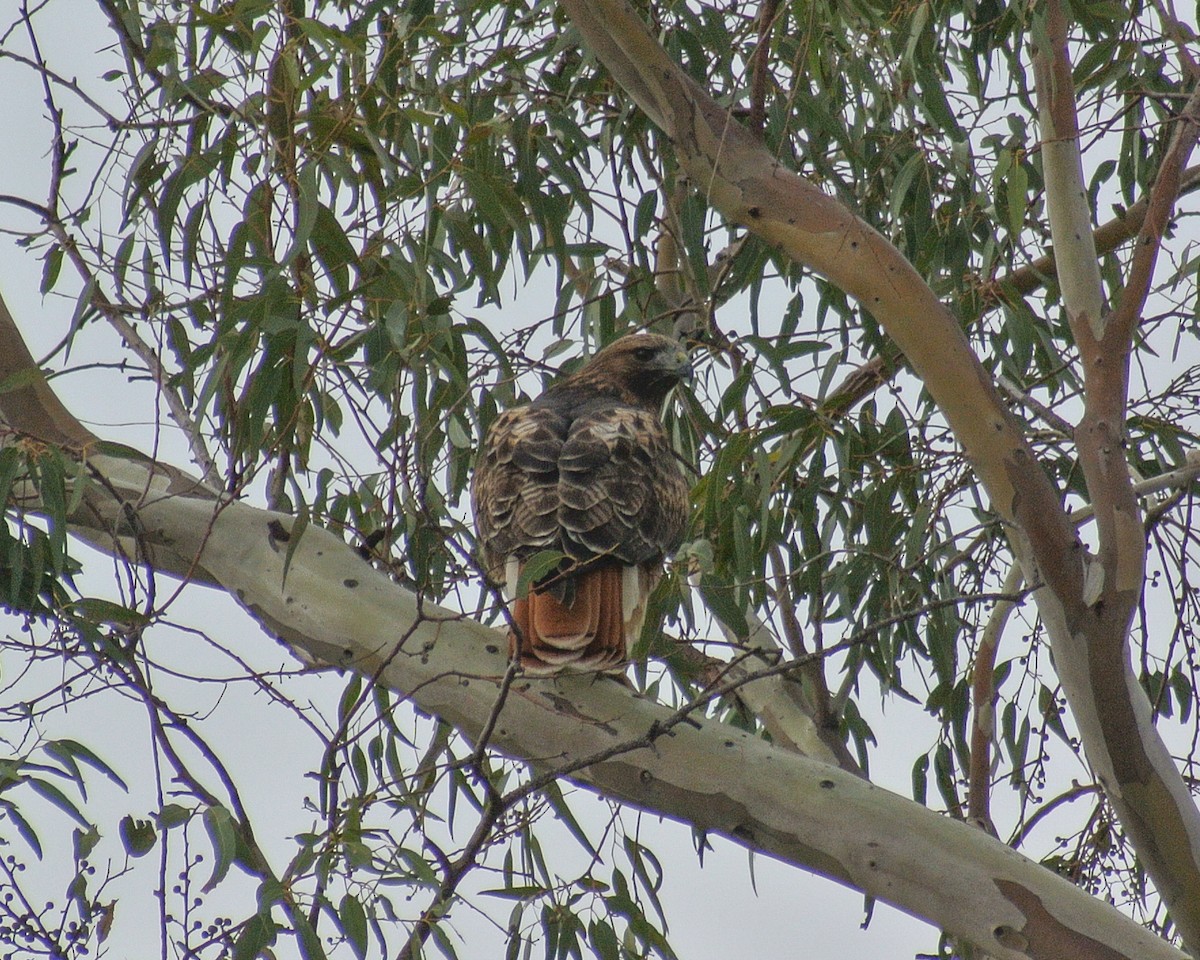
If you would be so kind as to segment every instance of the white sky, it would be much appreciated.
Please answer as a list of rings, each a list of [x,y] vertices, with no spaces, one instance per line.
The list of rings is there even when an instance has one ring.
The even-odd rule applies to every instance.
[[[869,927],[862,932],[863,896],[805,872],[758,857],[755,864],[756,891],[750,888],[746,851],[716,838],[701,870],[687,828],[642,816],[639,835],[667,867],[662,897],[670,924],[669,939],[682,958],[807,956],[813,960],[843,960],[848,957],[903,957],[936,950],[937,931],[881,904]],[[260,835],[280,868],[294,849],[287,837],[312,825],[312,815],[300,808],[299,799],[312,790],[303,774],[316,764],[317,745],[249,689],[206,686],[192,693],[198,708],[212,709],[205,729],[244,788]],[[92,776],[93,800],[87,809],[107,839],[99,852],[120,858],[115,823],[127,811],[145,817],[158,803],[148,783],[145,713],[129,701],[110,696],[81,702],[45,733],[55,736],[71,735],[92,746],[134,786],[129,797]],[[174,432],[156,433],[155,395],[146,382],[132,383],[113,371],[91,371],[54,381],[66,405],[101,436],[157,452],[162,459],[190,468],[186,448]],[[4,90],[5,161],[0,168],[0,193],[40,200],[45,193],[47,127],[41,89],[32,72],[0,58],[0,81]],[[0,289],[35,355],[43,355],[64,335],[75,306],[68,297],[39,295],[41,263],[6,231],[0,235]],[[99,75],[114,65],[96,50],[110,38],[94,4],[55,0],[39,19],[43,48],[55,67],[101,97],[107,90]],[[206,631],[265,668],[292,662],[227,596],[188,586],[173,609],[174,621]],[[873,755],[874,781],[909,796],[913,730],[929,731],[920,708],[893,699],[886,713],[869,717],[880,742]],[[151,856],[113,890],[122,895],[109,945],[115,957],[135,957],[157,948],[158,938],[146,925],[155,923]],[[195,635],[161,627],[154,641],[165,658],[167,647],[189,669],[228,673],[228,665]],[[462,958],[499,956],[502,938],[495,928],[459,907],[455,925],[464,939]],[[72,364],[115,359],[112,332],[98,324],[78,336],[71,355]],[[94,571],[79,581],[84,594],[110,591],[112,563],[80,546],[74,551]],[[70,821],[53,811],[38,819],[48,850],[70,848]],[[608,806],[576,792],[575,811],[597,837],[608,819]],[[311,696],[332,714],[343,684],[328,676],[310,680]],[[30,216],[0,203],[0,229],[32,226]],[[254,911],[252,890],[227,908],[236,921]],[[47,898],[59,899],[68,876],[47,877]],[[23,665],[0,659],[0,684],[7,684]],[[484,899],[502,926],[512,904]],[[0,0],[4,24],[15,18],[13,0]],[[23,36],[13,36],[8,47],[28,54]],[[93,154],[82,148],[78,165],[86,171]],[[0,756],[12,734],[0,724]],[[423,908],[429,895],[418,890],[412,905]],[[0,629],[16,631],[17,621],[0,621]],[[629,812],[625,819],[632,832],[638,815]],[[529,295],[540,300],[553,292],[539,289]],[[559,831],[555,844],[574,847]],[[286,940],[278,947],[279,956],[289,956]]]

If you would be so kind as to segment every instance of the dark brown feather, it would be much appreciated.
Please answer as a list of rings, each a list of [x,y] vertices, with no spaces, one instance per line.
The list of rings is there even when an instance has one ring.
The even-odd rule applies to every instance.
[[[685,352],[674,341],[653,334],[624,336],[591,359],[579,372],[557,383],[530,404],[502,413],[487,434],[472,481],[472,498],[482,558],[491,579],[504,584],[510,577],[510,560],[519,565],[543,550],[559,551],[567,557],[558,570],[537,584],[529,597],[515,600],[512,616],[524,640],[519,653],[528,671],[550,673],[563,669],[618,669],[641,625],[647,594],[661,574],[662,560],[681,543],[687,520],[688,488],[659,415],[669,388],[690,372]],[[622,599],[624,568],[636,568],[637,596]]]

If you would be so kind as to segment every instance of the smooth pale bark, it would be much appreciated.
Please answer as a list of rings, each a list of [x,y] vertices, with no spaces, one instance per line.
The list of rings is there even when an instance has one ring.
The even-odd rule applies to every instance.
[[[924,919],[1000,958],[1179,960],[1183,955],[1119,912],[973,827],[954,821],[847,773],[713,721],[690,718],[671,726],[675,714],[616,683],[582,678],[514,682],[501,708],[497,700],[506,663],[504,634],[452,611],[426,603],[364,562],[355,551],[326,530],[309,525],[292,544],[292,517],[234,502],[218,504],[196,483],[187,491],[177,470],[159,472],[146,460],[96,456],[87,462],[121,501],[94,487],[76,519],[94,545],[103,546],[107,531],[117,531],[128,554],[133,543],[164,570],[189,570],[232,594],[269,632],[320,662],[362,672],[474,738],[496,718],[491,745],[544,773],[587,763],[568,776],[608,796],[730,838],[737,843],[844,883]]]
[[[656,735],[671,714],[612,684],[562,681],[514,686],[495,727],[494,745],[543,769],[555,769],[607,753],[573,775],[610,795],[730,836],[747,845],[846,882],[919,915],[999,957],[1176,957],[1180,954],[1130,921],[980,833],[824,765],[779,750],[721,725],[689,721]],[[766,151],[682,76],[624,3],[565,3],[622,82],[672,137],[696,183],[728,215],[827,275],[861,301],[891,332],[943,408],[986,485],[998,512],[1031,538],[1044,575],[1062,601],[1038,599],[1056,637],[1075,621],[1084,594],[1085,562],[1054,494],[950,314],[893,246],[835,202],[775,163]],[[231,502],[220,507],[198,481],[141,458],[94,455],[89,464],[124,498],[121,504],[97,486],[75,519],[91,541],[115,549],[114,529],[126,551],[161,570],[210,581],[231,592],[275,634],[325,661],[371,674],[472,735],[486,728],[492,717],[503,659],[497,634],[454,613],[426,606],[365,564],[339,540],[313,527],[303,532],[284,578],[292,519]],[[76,448],[91,449],[93,438],[53,414],[32,429],[25,414],[37,407],[41,385],[15,404],[0,403],[12,427]],[[632,46],[602,50],[611,30]]]
[[[1119,912],[988,836],[847,773],[713,721],[680,716],[616,683],[583,678],[515,682],[500,703],[506,644],[501,633],[450,610],[428,604],[375,569],[332,533],[310,525],[299,531],[293,517],[222,499],[198,480],[132,451],[125,456],[86,452],[92,481],[72,519],[72,530],[100,548],[227,591],[272,634],[316,660],[374,678],[473,738],[492,729],[490,745],[545,772],[559,771],[605,795],[728,837],[737,843],[842,882],[929,921],[997,958],[1180,960],[1182,954]],[[11,425],[20,419],[25,437],[57,436],[84,452],[105,448],[60,405],[40,376],[31,376],[25,391],[0,392],[0,419],[8,442],[18,438]],[[0,340],[6,373],[24,376],[32,363],[7,312],[0,310]]]
[[[1097,603],[1095,591],[1122,592],[1122,605],[1128,610],[1140,568],[1125,550],[1108,579],[1080,543],[1059,498],[973,352],[954,316],[894,246],[842,205],[778,163],[761,142],[742,127],[673,62],[625,0],[561,0],[583,38],[620,85],[669,137],[681,166],[716,210],[831,280],[867,308],[898,345],[943,412],[986,489],[994,510],[1006,522],[1009,538],[1028,580],[1046,584],[1034,594],[1055,653],[1055,662],[1082,735],[1088,759],[1094,765],[1156,886],[1166,899],[1186,943],[1200,954],[1200,814],[1154,725],[1125,650],[1127,619]],[[1080,442],[1094,442],[1109,464],[1125,469],[1117,427],[1093,431]],[[1113,511],[1125,543],[1141,532],[1135,508]],[[1082,244],[1092,243],[1069,202],[1058,211]],[[1097,696],[1115,695],[1105,711],[1097,710]],[[1109,650],[1099,662],[1089,652],[1098,644]],[[1062,250],[1077,261],[1079,250]]]
[[[1056,664],[1090,762],[1190,951],[1200,954],[1200,813],[1170,754],[1155,729],[1150,703],[1132,667],[1128,637],[1144,587],[1146,536],[1126,457],[1125,426],[1131,353],[1167,211],[1173,206],[1194,136],[1188,123],[1179,124],[1146,206],[1147,212],[1117,311],[1106,311],[1083,173],[1066,12],[1059,0],[1045,3],[1033,55],[1047,205],[1063,305],[1079,351],[1086,408],[1074,435],[1097,525],[1098,555],[1090,560],[1085,609],[1070,611],[1064,636],[1055,640]]]
[[[1072,324],[1087,325],[1096,337],[1102,336],[1103,290],[1082,166],[1071,68],[1065,54],[1065,21],[1058,3],[1047,3],[1046,42],[1052,49],[1038,49],[1033,53],[1041,130],[1040,150],[1046,189],[1046,203],[1059,285],[1066,308],[1073,315]]]

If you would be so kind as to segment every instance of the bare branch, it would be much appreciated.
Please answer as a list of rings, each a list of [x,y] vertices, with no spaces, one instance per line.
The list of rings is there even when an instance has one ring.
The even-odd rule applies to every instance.
[[[127,532],[132,515],[140,531],[154,531],[154,544],[175,570],[195,570],[234,596],[271,633],[322,662],[371,675],[475,740],[491,729],[493,746],[556,778],[564,774],[613,798],[683,821],[862,889],[918,915],[1006,960],[1058,957],[1065,948],[1079,958],[1180,960],[1180,953],[1129,918],[987,836],[828,765],[779,749],[748,733],[696,716],[695,704],[675,713],[640,697],[620,684],[583,677],[543,681],[515,678],[498,714],[495,709],[507,666],[503,635],[454,611],[433,607],[367,564],[355,550],[312,523],[291,543],[293,518],[235,502],[222,503],[195,481],[148,459],[95,455],[88,462],[105,482],[71,519],[97,541]]]
[[[100,288],[92,271],[69,232],[53,210],[12,197],[0,196],[0,202],[7,202],[38,212],[90,291],[92,304],[117,332],[122,339],[146,366],[176,425],[183,431],[196,464],[203,472],[206,482],[217,487],[221,479],[215,462],[208,451],[199,427],[176,390],[171,387],[158,350],[144,340],[127,318],[125,310],[108,299]],[[17,333],[7,308],[0,307],[6,317],[0,325],[0,336],[12,336]],[[11,359],[20,365],[25,361],[18,355]]]
[[[994,672],[999,642],[1010,615],[1016,607],[1016,602],[1010,599],[1001,599],[996,602],[979,642],[973,667],[971,740],[967,815],[970,820],[991,834],[996,834],[990,811],[992,760],[991,746],[995,739],[996,720],[995,711],[997,692],[994,682]],[[1020,591],[1024,577],[1020,566],[1014,564],[1010,569],[1001,587],[1001,593],[1015,594]]]
[[[747,121],[749,128],[762,136],[765,123],[765,106],[770,58],[770,41],[778,11],[779,0],[763,0],[758,13],[757,22],[757,45],[752,58],[751,102],[749,116]]]

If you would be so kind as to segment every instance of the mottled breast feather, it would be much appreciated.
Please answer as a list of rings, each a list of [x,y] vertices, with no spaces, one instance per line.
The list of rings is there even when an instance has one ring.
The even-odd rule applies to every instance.
[[[688,486],[660,419],[647,411],[601,399],[566,412],[537,404],[506,411],[494,423],[483,448],[471,492],[477,530],[489,575],[500,580],[508,557],[524,560],[543,550],[559,550],[579,564],[605,557],[630,566],[660,560],[679,546],[687,523]]]
[[[529,673],[551,674],[563,670],[620,670],[641,628],[650,591],[661,575],[663,559],[680,545],[687,525],[688,486],[659,413],[668,390],[691,372],[686,353],[677,343],[659,335],[640,334],[623,337],[590,360],[578,373],[559,382],[529,404],[501,413],[489,430],[477,461],[471,491],[480,551],[489,579],[512,590],[524,562],[541,551],[554,550],[566,556],[559,568],[543,576],[528,595],[512,598],[510,649]]]

